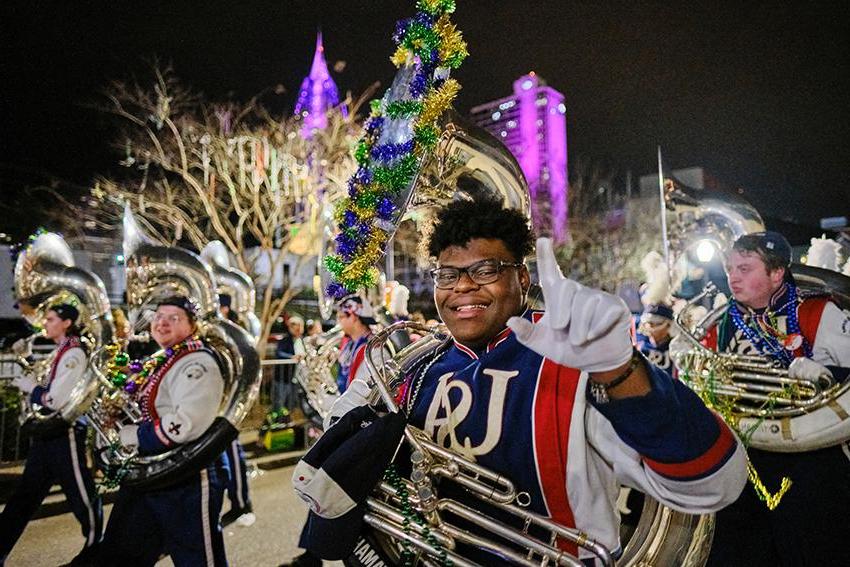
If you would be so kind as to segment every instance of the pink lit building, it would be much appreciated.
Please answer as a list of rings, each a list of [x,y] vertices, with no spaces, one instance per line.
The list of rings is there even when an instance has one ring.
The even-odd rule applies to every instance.
[[[473,122],[489,131],[504,143],[517,159],[526,177],[529,187],[532,206],[532,219],[538,234],[552,236],[558,243],[566,239],[567,221],[567,195],[568,189],[566,111],[563,94],[549,86],[533,72],[520,78],[513,83],[513,95],[474,107],[470,112]]]
[[[294,114],[303,116],[303,124],[301,133],[304,138],[310,138],[316,129],[324,129],[327,125],[327,111],[340,104],[338,89],[330,74],[325,58],[321,31],[317,35],[316,47],[310,73],[303,80],[299,90],[299,96],[294,110]],[[347,115],[347,110],[344,104],[341,109],[343,116]]]

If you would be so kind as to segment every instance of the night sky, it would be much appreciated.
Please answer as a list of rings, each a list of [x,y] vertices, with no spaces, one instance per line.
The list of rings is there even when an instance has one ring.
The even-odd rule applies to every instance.
[[[619,3],[552,1],[521,2],[459,0],[455,20],[467,39],[471,56],[456,75],[464,87],[456,106],[463,112],[476,104],[509,95],[513,79],[533,69],[566,96],[570,161],[579,156],[639,175],[653,171],[658,143],[671,167],[702,166],[730,187],[745,187],[745,194],[763,214],[815,225],[821,216],[850,215],[850,17],[835,2],[803,9],[758,2]],[[395,20],[413,14],[413,1],[250,1],[240,2],[4,2],[1,7],[2,149],[0,180],[7,199],[23,185],[42,183],[46,173],[83,186],[96,174],[115,166],[110,119],[88,107],[110,80],[146,76],[147,60],[171,62],[181,80],[212,99],[245,98],[281,83],[288,92],[263,98],[276,111],[291,109],[300,80],[309,69],[317,27],[322,27],[328,64],[345,61],[345,70],[334,74],[341,91],[360,92],[376,80],[386,86],[393,76],[391,35]]]

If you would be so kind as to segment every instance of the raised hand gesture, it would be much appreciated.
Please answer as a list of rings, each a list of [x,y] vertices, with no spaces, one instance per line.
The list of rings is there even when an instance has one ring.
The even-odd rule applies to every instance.
[[[629,331],[631,314],[622,299],[609,293],[588,288],[563,276],[557,264],[550,239],[541,237],[537,242],[537,254],[538,270],[546,306],[546,313],[537,324],[518,317],[512,317],[507,323],[522,344],[547,358],[563,365],[589,372],[604,372],[620,367],[630,360],[633,350]]]

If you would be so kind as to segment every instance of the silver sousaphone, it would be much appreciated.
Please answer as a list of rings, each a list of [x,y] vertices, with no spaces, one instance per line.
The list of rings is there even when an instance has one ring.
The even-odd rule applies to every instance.
[[[671,343],[671,356],[689,385],[698,393],[710,390],[720,403],[731,407],[739,431],[750,433],[749,445],[759,449],[778,452],[799,452],[824,448],[850,439],[850,382],[838,383],[827,375],[811,381],[790,378],[786,369],[765,356],[716,353],[700,344],[708,332],[726,314],[728,303],[718,306],[699,319],[691,317],[694,308],[705,299],[713,297],[718,291],[710,284],[702,293],[693,298],[678,315],[677,322],[682,331]],[[759,213],[746,201],[736,195],[715,190],[703,190],[690,187],[669,177],[665,182],[665,200],[672,258],[678,260],[700,241],[708,240],[723,254],[729,253],[735,240],[745,234],[764,231],[765,225]],[[840,308],[850,310],[850,277],[830,270],[794,263],[790,268],[801,294],[829,294]]]
[[[101,443],[109,447],[98,454],[107,464],[121,470],[121,484],[144,489],[153,489],[175,483],[198,471],[218,457],[238,434],[238,427],[258,395],[261,377],[259,360],[254,337],[244,329],[220,317],[215,280],[210,267],[198,255],[183,248],[162,246],[144,234],[127,206],[124,217],[124,253],[126,265],[127,300],[132,321],[155,308],[158,302],[168,296],[179,294],[192,298],[198,303],[198,334],[215,353],[225,381],[224,393],[218,408],[218,416],[208,430],[197,440],[178,446],[163,454],[146,456],[123,450],[118,440],[118,432],[124,424],[139,422],[141,412],[134,398],[112,384],[104,372],[111,354],[102,348],[93,355],[91,368],[101,383],[100,391],[88,415]],[[122,409],[117,419],[114,409],[116,405]]]
[[[208,243],[201,252],[201,258],[211,266],[216,283],[218,296],[225,294],[231,296],[231,310],[236,316],[236,323],[256,338],[259,339],[262,329],[261,323],[255,312],[256,304],[256,290],[253,282],[249,275],[231,265],[228,251],[222,242],[217,239]]]
[[[108,297],[104,284],[97,275],[76,266],[71,249],[59,234],[47,232],[39,235],[17,258],[14,272],[15,296],[21,307],[22,314],[30,324],[37,328],[41,327],[50,307],[64,302],[74,305],[79,311],[78,326],[82,331],[80,339],[88,353],[112,340],[114,330]],[[35,435],[68,426],[83,414],[89,406],[98,383],[86,374],[73,389],[66,403],[53,413],[37,405],[30,406],[26,395],[25,426]],[[22,357],[15,357],[14,362],[20,365],[43,386],[56,355],[56,349],[47,357],[32,364]],[[31,335],[30,342],[38,336]]]

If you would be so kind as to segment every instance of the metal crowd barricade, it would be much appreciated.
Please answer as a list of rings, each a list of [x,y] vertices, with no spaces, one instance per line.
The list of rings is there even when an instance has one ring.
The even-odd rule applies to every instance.
[[[20,427],[21,407],[21,398],[20,393],[10,382],[15,378],[22,375],[22,368],[16,363],[14,355],[3,353],[0,357],[0,466],[15,463],[25,458],[28,446],[28,439],[22,435]],[[37,360],[45,357],[56,347],[49,345],[36,345],[33,349],[33,358]]]
[[[262,379],[260,393],[257,403],[267,412],[284,407],[291,409],[298,406],[299,389],[294,382],[294,372],[298,361],[292,358],[284,359],[267,359],[262,361]]]

